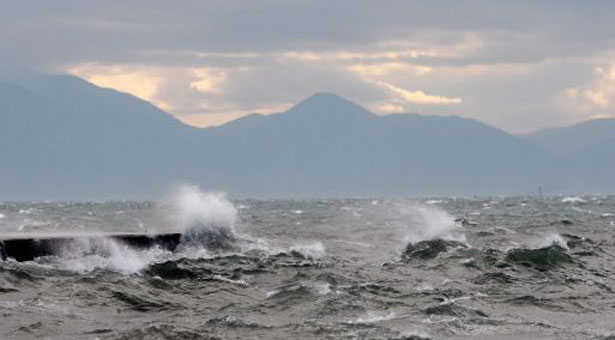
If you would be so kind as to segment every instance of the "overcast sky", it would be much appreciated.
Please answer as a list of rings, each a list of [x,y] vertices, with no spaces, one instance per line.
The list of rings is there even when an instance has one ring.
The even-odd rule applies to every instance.
[[[615,1],[336,1],[332,0],[210,1],[35,1],[19,0],[0,3],[0,68],[74,74],[99,85],[125,91],[150,101],[185,121],[199,125],[217,124],[253,112],[267,113],[281,111],[317,91],[331,91],[357,102],[378,113],[411,112],[471,117],[511,132],[525,132],[545,127],[565,125],[595,117],[615,117]]]

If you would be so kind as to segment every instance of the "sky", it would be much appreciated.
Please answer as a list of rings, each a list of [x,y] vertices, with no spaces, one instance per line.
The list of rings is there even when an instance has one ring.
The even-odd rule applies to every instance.
[[[615,116],[615,1],[536,1],[384,1],[340,0],[184,1],[180,0],[140,1],[2,1],[0,13],[0,69],[70,74],[84,78],[97,85],[127,92],[151,102],[187,123],[199,126],[217,125],[254,112],[265,114],[282,111],[315,92],[329,91],[343,96],[379,114],[414,113],[441,115],[457,115],[476,119],[510,132],[521,133],[548,127],[564,126],[588,119]]]

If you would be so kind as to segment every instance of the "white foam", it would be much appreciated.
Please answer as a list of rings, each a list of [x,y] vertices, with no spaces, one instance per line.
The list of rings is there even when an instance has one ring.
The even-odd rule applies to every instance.
[[[176,257],[180,258],[195,259],[206,259],[213,258],[215,255],[205,248],[201,246],[197,245],[188,245],[182,247],[176,251]]]
[[[186,257],[207,257],[210,251],[228,250],[229,246],[234,246],[239,236],[234,229],[238,214],[237,210],[223,193],[202,192],[197,186],[182,186],[176,192],[173,200],[177,226],[182,232],[182,239],[179,251],[187,251]],[[203,249],[212,247],[218,249]]]
[[[585,203],[588,202],[584,199],[580,197],[576,196],[569,196],[571,197],[566,197],[561,200],[562,203]]]
[[[219,281],[227,282],[229,283],[247,287],[249,285],[245,280],[241,279],[237,280],[233,280],[222,276],[220,275],[215,275],[214,278],[215,279]]]
[[[275,296],[276,296],[281,293],[281,290],[279,289],[275,289],[271,291],[268,291],[266,294],[267,299],[268,298],[271,298]]]
[[[415,291],[420,292],[431,292],[435,290],[435,286],[434,288],[433,286],[428,284],[423,283],[421,284],[415,288],[414,289]]]
[[[307,258],[312,259],[318,259],[322,258],[325,254],[325,248],[321,241],[317,241],[312,243],[304,244],[299,244],[291,246],[288,250],[296,252]]]
[[[582,213],[593,214],[595,213],[591,210],[587,209],[583,209],[576,206],[572,206],[571,209],[573,210]]]
[[[303,288],[307,288],[318,295],[323,296],[328,294],[332,292],[331,285],[326,282],[299,282],[301,283],[286,286],[281,288],[275,289],[266,293],[267,298],[271,298],[276,296],[284,292],[295,291]]]
[[[0,213],[0,219],[5,219],[6,217],[6,215],[2,213]]]
[[[313,288],[315,289],[318,294],[318,295],[323,296],[328,294],[331,293],[331,286],[329,283],[323,282],[325,283],[317,283],[313,284]]]
[[[402,214],[407,217],[408,232],[405,238],[406,243],[414,243],[425,240],[439,238],[463,242],[466,241],[464,230],[460,224],[456,223],[454,218],[445,211],[439,208],[432,206],[409,205],[402,209]]]
[[[366,314],[355,319],[347,321],[346,323],[351,324],[371,324],[383,321],[391,320],[395,318],[396,316],[394,312],[386,313],[381,313],[369,311]]]
[[[67,246],[62,249],[56,260],[58,269],[67,270],[83,273],[91,272],[96,269],[106,269],[128,274],[136,273],[143,269],[150,264],[160,260],[169,256],[170,252],[156,247],[146,250],[136,250],[118,241],[108,238],[76,238]]]
[[[555,245],[563,248],[568,249],[568,246],[566,241],[563,237],[558,234],[548,234],[543,240],[541,246],[545,247],[548,246]]]
[[[266,239],[250,237],[252,236],[235,231],[235,224],[238,218],[237,210],[224,194],[204,192],[195,187],[183,186],[177,190],[173,200],[176,212],[177,224],[183,232],[182,247],[176,252],[183,257],[192,258],[209,258],[225,250],[208,249],[200,242],[201,236],[208,237],[212,231],[223,236],[227,234],[231,237],[235,247],[234,252],[244,252],[252,250],[260,250],[270,254],[276,254],[294,251],[309,259],[319,259],[325,255],[325,247],[321,242],[299,243],[287,248],[270,246]],[[295,214],[303,214],[303,210],[291,210]]]
[[[225,193],[212,193],[200,191],[198,187],[190,186],[182,186],[176,193],[174,203],[177,213],[179,227],[185,230],[196,227],[194,226],[209,228],[227,228],[232,229],[237,219],[237,211],[230,201],[226,197]]]

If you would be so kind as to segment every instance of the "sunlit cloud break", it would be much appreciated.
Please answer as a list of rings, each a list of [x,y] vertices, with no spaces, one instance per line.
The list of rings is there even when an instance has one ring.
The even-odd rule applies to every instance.
[[[391,92],[401,99],[402,99],[410,103],[421,104],[430,104],[443,105],[458,104],[462,103],[462,98],[454,98],[442,96],[432,95],[427,94],[421,90],[410,91],[393,85],[382,81],[375,81],[375,83]]]

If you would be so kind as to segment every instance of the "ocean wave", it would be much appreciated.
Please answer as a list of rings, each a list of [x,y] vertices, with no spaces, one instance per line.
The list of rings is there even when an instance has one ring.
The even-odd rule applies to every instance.
[[[540,271],[547,271],[561,266],[565,264],[569,264],[574,262],[573,257],[567,253],[565,248],[555,244],[546,247],[535,249],[518,248],[507,251],[505,258],[506,262],[523,265]]]

